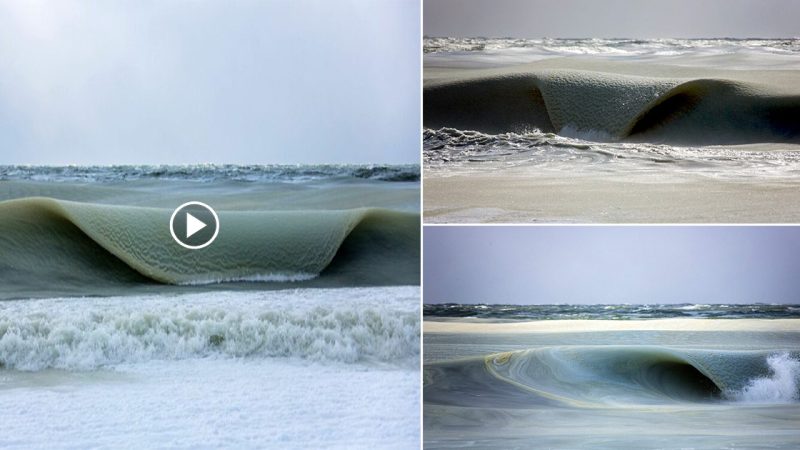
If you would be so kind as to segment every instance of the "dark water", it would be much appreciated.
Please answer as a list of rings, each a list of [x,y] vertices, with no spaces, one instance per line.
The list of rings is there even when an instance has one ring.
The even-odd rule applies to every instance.
[[[0,166],[0,180],[69,181],[96,182],[105,182],[149,179],[188,180],[208,182],[217,180],[240,181],[300,181],[349,178],[388,181],[419,181],[419,165],[335,165],[331,164],[315,165],[230,165],[196,164],[198,165],[124,165],[102,166],[36,166],[22,165]]]
[[[424,305],[423,313],[427,319],[444,318],[472,318],[506,320],[558,320],[581,319],[623,320],[638,319],[674,318],[707,318],[732,319],[759,318],[763,319],[800,318],[800,305],[744,304],[693,304],[689,303],[677,304],[628,305],[514,305],[460,304],[449,303],[445,304],[430,304]]]

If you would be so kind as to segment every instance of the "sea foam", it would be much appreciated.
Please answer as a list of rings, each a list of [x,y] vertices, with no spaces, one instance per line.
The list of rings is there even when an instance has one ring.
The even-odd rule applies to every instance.
[[[800,397],[798,393],[798,380],[800,380],[800,360],[794,358],[787,352],[768,356],[767,361],[770,371],[770,375],[751,379],[745,387],[739,391],[733,392],[730,396],[739,401],[750,403],[789,403],[798,401]]]
[[[419,357],[419,287],[402,287],[319,289],[306,289],[260,292],[220,292],[174,296],[157,296],[30,300],[0,302],[0,368],[35,371],[47,369],[89,370],[129,363],[139,363],[155,360],[183,360],[212,357],[219,358],[258,359],[284,357],[315,361],[343,363],[375,363],[393,366],[417,366]]]

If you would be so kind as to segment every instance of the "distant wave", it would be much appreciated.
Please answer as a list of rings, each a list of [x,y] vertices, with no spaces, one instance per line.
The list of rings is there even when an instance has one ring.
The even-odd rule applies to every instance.
[[[476,318],[514,321],[531,320],[623,320],[677,318],[742,319],[765,319],[800,318],[800,305],[782,304],[693,304],[689,303],[679,304],[646,304],[582,305],[578,304],[550,305],[502,305],[443,303],[445,304],[425,304],[423,311],[426,319],[447,318]]]
[[[540,405],[586,408],[632,405],[736,401],[785,403],[798,401],[798,378],[800,374],[800,362],[796,353],[773,353],[761,351],[727,351],[685,350],[662,347],[630,346],[609,346],[605,347],[549,347],[489,355],[485,357],[425,365],[425,403],[461,406],[524,408]],[[471,396],[463,396],[462,392],[471,392]]]
[[[542,70],[533,72],[480,76],[465,79],[437,80],[426,83],[424,90],[424,125],[428,128],[452,128],[490,133],[522,132],[533,129],[556,133],[601,135],[616,140],[694,144],[740,144],[762,142],[800,142],[800,96],[781,93],[772,87],[722,79],[677,79],[622,75],[580,70]]]
[[[727,52],[747,50],[780,54],[792,54],[800,52],[800,39],[735,39],[731,38],[713,39],[608,39],[597,38],[577,39],[557,39],[553,38],[531,39],[479,37],[466,38],[446,37],[427,37],[423,38],[423,50],[425,54],[436,53],[469,52],[486,52],[510,49],[535,49],[545,54],[568,55],[653,55],[670,56],[699,51],[712,52]]]
[[[419,215],[374,208],[342,210],[290,211],[219,211],[220,233],[213,245],[198,251],[187,250],[175,243],[169,233],[170,209],[104,205],[40,198],[25,198],[0,202],[0,272],[5,283],[4,295],[19,298],[45,291],[64,294],[75,290],[84,295],[93,293],[92,287],[112,285],[118,287],[154,284],[202,284],[225,281],[287,282],[307,280],[318,276],[340,286],[416,284],[419,278]]]
[[[227,292],[173,296],[116,297],[92,299],[63,299],[0,301],[0,368],[33,371],[51,368],[74,370],[89,370],[119,364],[161,360],[173,360],[212,357],[241,358],[292,357],[310,360],[349,363],[368,362],[419,367],[419,287],[321,289],[249,293]]]
[[[198,165],[124,165],[102,166],[30,166],[24,165],[0,166],[0,180],[22,180],[71,182],[110,182],[153,179],[166,180],[186,180],[206,183],[219,180],[248,182],[265,181],[297,181],[320,180],[331,178],[349,178],[399,182],[408,181],[419,181],[419,165],[226,165],[200,164]]]

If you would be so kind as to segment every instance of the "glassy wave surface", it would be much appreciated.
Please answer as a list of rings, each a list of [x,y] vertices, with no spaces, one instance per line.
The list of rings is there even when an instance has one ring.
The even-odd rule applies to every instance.
[[[418,166],[183,166],[52,167],[0,166],[0,253],[0,298],[41,297],[71,295],[112,295],[176,290],[176,286],[195,289],[260,289],[265,287],[336,286],[416,284],[418,280],[419,229]],[[175,207],[187,201],[203,201],[217,210],[221,225],[215,244],[196,252],[175,244],[169,230],[170,216]]]
[[[800,444],[800,434],[795,425],[800,417],[800,321],[796,305],[542,305],[538,306],[445,304],[424,306],[424,436],[426,448],[443,448],[469,444],[477,447],[626,448],[678,448],[763,447],[789,449]]]

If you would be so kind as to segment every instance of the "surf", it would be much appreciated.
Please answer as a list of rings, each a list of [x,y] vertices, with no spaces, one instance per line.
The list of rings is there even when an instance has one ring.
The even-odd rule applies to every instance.
[[[419,288],[415,286],[348,288],[250,292],[222,291],[210,296],[206,294],[124,296],[80,299],[79,303],[67,298],[0,301],[0,369],[27,371],[54,369],[76,371],[91,371],[99,368],[158,360],[172,361],[205,358],[247,359],[286,358],[350,364],[357,363],[417,368],[419,363]]]

